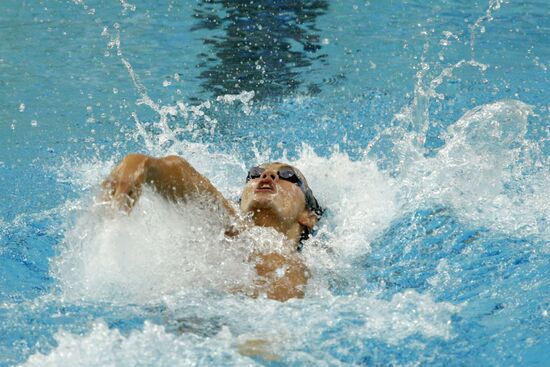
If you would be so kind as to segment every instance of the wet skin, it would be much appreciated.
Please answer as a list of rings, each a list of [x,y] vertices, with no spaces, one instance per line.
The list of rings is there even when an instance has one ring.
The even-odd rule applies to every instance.
[[[273,228],[288,237],[289,251],[284,253],[272,252],[256,254],[249,259],[254,263],[258,277],[254,290],[250,295],[255,297],[261,294],[266,294],[268,298],[283,301],[293,298],[301,298],[304,294],[303,290],[308,280],[308,271],[300,256],[295,250],[300,239],[300,235],[304,227],[311,229],[317,223],[317,215],[306,208],[304,194],[297,184],[279,178],[278,171],[287,165],[280,163],[273,163],[262,166],[264,170],[260,176],[247,182],[242,193],[240,207],[242,213],[251,217],[255,225]],[[102,184],[105,199],[111,202],[113,206],[128,213],[139,198],[144,184],[148,185],[167,199],[176,201],[213,199],[236,226],[228,226],[226,234],[235,236],[245,225],[232,204],[215,188],[209,180],[197,171],[181,157],[173,156],[155,158],[139,154],[129,154],[116,166]]]

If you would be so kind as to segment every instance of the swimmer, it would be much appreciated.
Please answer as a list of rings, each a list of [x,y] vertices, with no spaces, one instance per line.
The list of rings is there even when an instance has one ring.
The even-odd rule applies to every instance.
[[[247,226],[241,214],[252,219],[253,225],[272,228],[286,236],[289,249],[285,253],[275,252],[259,253],[249,260],[254,263],[258,279],[255,284],[255,289],[250,295],[255,297],[264,292],[268,298],[280,301],[285,301],[292,298],[302,298],[310,274],[299,253],[302,241],[307,238],[322,214],[323,210],[315,198],[302,173],[293,166],[277,162],[269,163],[254,167],[249,170],[239,204],[241,212],[217,190],[208,179],[197,171],[183,158],[176,156],[157,158],[139,154],[129,154],[116,166],[102,184],[105,199],[121,210],[129,213],[141,195],[143,185],[148,185],[165,198],[174,201],[200,200],[206,198],[214,201],[229,219],[225,235],[235,236]]]

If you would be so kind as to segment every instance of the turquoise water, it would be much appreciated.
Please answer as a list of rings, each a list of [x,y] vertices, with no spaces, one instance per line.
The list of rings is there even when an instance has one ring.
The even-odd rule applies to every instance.
[[[549,279],[550,219],[550,79],[550,5],[545,1],[163,1],[154,4],[142,1],[6,1],[0,13],[0,185],[0,365],[49,366],[325,365],[330,366],[496,365],[545,366],[550,359]],[[131,216],[107,216],[96,198],[98,184],[121,157],[132,150],[155,155],[180,154],[206,174],[227,197],[237,201],[248,166],[269,160],[288,160],[303,170],[320,202],[328,208],[315,237],[307,242],[302,253],[314,276],[303,299],[281,303],[229,294],[226,288],[250,282],[251,267],[242,259],[261,244],[279,245],[281,238],[270,230],[251,230],[232,242],[217,236],[221,229],[199,207],[170,205],[147,190]],[[248,357],[242,347],[261,339],[261,352]]]

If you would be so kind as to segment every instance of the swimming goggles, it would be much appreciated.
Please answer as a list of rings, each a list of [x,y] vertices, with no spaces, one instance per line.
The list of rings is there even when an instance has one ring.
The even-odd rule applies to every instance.
[[[300,187],[305,195],[305,189],[303,181],[299,177],[294,170],[290,167],[284,167],[277,171],[277,176],[278,175],[280,179],[293,183]],[[248,172],[247,178],[246,179],[246,183],[252,179],[256,179],[260,177],[265,170],[266,169],[259,166],[256,166],[251,168]]]
[[[305,196],[306,207],[310,210],[314,212],[319,216],[323,215],[324,210],[319,204],[309,187],[305,185],[303,181],[300,177],[292,167],[286,166],[277,171],[277,175],[278,175],[280,179],[296,184],[301,189]],[[256,166],[249,169],[246,182],[251,181],[249,180],[260,178],[265,169],[260,166]]]

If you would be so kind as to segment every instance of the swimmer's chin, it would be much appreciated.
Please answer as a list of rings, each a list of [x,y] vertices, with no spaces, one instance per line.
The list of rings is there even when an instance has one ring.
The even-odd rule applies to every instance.
[[[256,196],[245,204],[247,205],[242,206],[242,210],[246,212],[254,212],[260,210],[273,209],[277,209],[275,204],[274,199],[275,194],[265,194],[260,195],[254,195]]]

